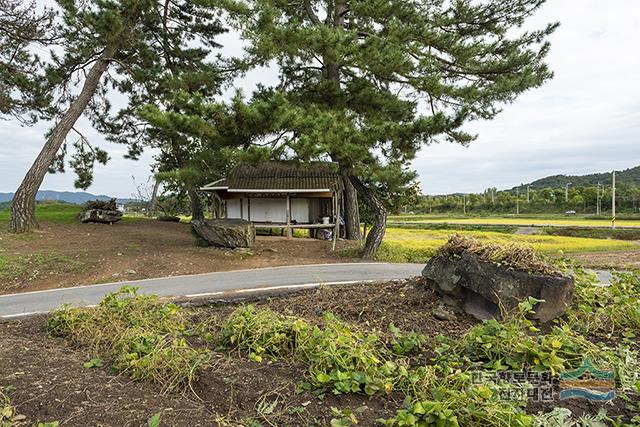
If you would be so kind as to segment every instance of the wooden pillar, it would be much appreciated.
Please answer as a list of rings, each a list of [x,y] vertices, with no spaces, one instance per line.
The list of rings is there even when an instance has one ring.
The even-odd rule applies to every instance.
[[[339,228],[339,203],[337,193],[333,193],[332,197],[333,205],[333,212],[334,226],[332,244],[332,251],[335,251],[337,238],[338,238]]]
[[[291,205],[290,196],[291,195],[287,194],[286,199],[286,223],[287,235],[288,239],[293,237],[292,233],[291,222]]]

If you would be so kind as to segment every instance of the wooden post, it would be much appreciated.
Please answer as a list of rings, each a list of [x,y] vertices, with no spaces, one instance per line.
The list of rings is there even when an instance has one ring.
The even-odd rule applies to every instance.
[[[334,251],[336,250],[336,242],[340,234],[340,197],[337,192],[334,198],[335,198],[334,220],[336,222],[333,229],[333,242],[331,250]]]
[[[286,201],[286,220],[287,236],[288,238],[292,238],[291,218],[291,207],[290,196],[291,195],[287,194]]]

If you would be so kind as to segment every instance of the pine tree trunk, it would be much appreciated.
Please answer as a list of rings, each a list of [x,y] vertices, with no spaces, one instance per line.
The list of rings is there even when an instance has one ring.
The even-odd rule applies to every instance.
[[[368,188],[355,176],[350,176],[351,181],[358,193],[369,208],[373,215],[373,221],[371,229],[367,236],[362,255],[364,259],[374,259],[385,235],[386,227],[387,211],[385,207],[375,194]]]
[[[37,192],[48,170],[60,148],[64,142],[67,135],[83,112],[95,93],[102,76],[109,66],[110,59],[115,52],[115,48],[107,48],[95,62],[87,75],[81,91],[53,129],[44,146],[25,176],[15,193],[12,205],[12,214],[9,228],[11,232],[18,233],[26,232],[38,227],[35,215],[35,200]]]
[[[346,169],[341,168],[340,172],[345,187],[344,194],[345,222],[345,235],[347,240],[361,240],[362,238],[360,228],[359,208],[358,205],[357,192],[350,179]]]
[[[148,216],[151,217],[156,213],[157,208],[158,196],[158,192],[160,184],[160,179],[159,181],[156,177],[153,189],[152,194]]]
[[[191,208],[192,220],[197,220],[204,219],[204,212],[202,204],[198,194],[194,187],[187,190],[191,203]]]

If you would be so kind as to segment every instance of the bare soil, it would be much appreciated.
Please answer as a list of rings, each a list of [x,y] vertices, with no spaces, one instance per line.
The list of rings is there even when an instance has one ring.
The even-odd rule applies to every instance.
[[[359,261],[338,255],[341,250],[351,246],[353,242],[339,241],[335,252],[331,250],[331,242],[303,238],[289,239],[273,236],[258,236],[254,247],[249,251],[222,249],[211,247],[197,247],[189,224],[175,223],[142,219],[109,225],[101,224],[67,224],[43,223],[41,229],[29,235],[14,235],[0,230],[0,256],[18,265],[13,273],[0,274],[0,294],[91,284],[135,280],[139,279],[275,266]]]
[[[588,253],[571,255],[571,257],[577,261],[585,267],[591,268],[612,269],[640,269],[640,250],[634,250],[636,251],[614,252]]]
[[[328,426],[332,418],[331,408],[361,410],[357,415],[360,426],[375,426],[378,418],[389,418],[402,404],[402,395],[369,397],[357,394],[327,397],[322,401],[309,393],[296,394],[296,387],[305,377],[304,367],[288,362],[255,363],[238,353],[216,352],[217,362],[214,367],[203,372],[191,391],[180,394],[161,395],[159,388],[148,382],[132,382],[127,376],[110,374],[109,366],[89,369],[82,368],[88,357],[81,349],[73,349],[63,340],[50,337],[45,330],[46,318],[40,316],[0,323],[0,387],[11,385],[17,389],[10,395],[18,413],[26,416],[24,424],[57,420],[61,426],[143,426],[154,413],[161,412],[162,426]],[[303,317],[313,322],[318,321],[323,311],[330,311],[347,321],[369,330],[386,331],[391,322],[405,330],[413,330],[423,333],[432,341],[438,333],[457,337],[477,322],[464,314],[458,313],[454,321],[439,321],[431,313],[442,301],[418,279],[402,281],[334,287],[323,287],[286,296],[257,300],[256,305],[268,306],[279,312]],[[620,415],[630,418],[622,402],[615,401],[613,405],[566,401],[561,404],[580,413],[594,414],[603,406],[611,416]],[[235,309],[237,303],[221,303],[193,308],[195,317],[217,316],[221,319]],[[533,412],[550,410],[561,402],[531,404],[529,409]]]

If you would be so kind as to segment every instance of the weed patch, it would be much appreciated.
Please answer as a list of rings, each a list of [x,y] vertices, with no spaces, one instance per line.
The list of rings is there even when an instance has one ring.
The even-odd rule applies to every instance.
[[[599,363],[610,365],[615,358],[611,351],[605,351],[574,331],[567,325],[553,327],[550,333],[542,334],[525,316],[531,312],[538,300],[530,298],[519,305],[519,310],[511,314],[509,318],[503,321],[490,319],[474,327],[458,340],[454,341],[442,337],[436,351],[441,357],[440,361],[447,363],[453,362],[455,366],[475,365],[485,369],[500,371],[509,369],[514,370],[550,371],[554,374],[579,367],[586,356]]]
[[[166,392],[190,385],[196,378],[199,371],[210,363],[211,351],[190,347],[184,336],[188,328],[187,319],[182,310],[175,304],[164,302],[155,296],[138,295],[136,288],[125,286],[120,291],[107,295],[96,308],[82,308],[66,307],[53,313],[48,322],[48,329],[52,335],[63,337],[75,345],[84,348],[95,358],[105,355],[113,361],[113,367],[117,370],[126,372],[135,380],[151,380],[161,385]]]
[[[636,337],[636,331],[640,331],[640,274],[619,272],[615,273],[611,285],[605,287],[597,286],[597,278],[593,275],[577,268],[575,273],[576,285],[574,295],[574,304],[567,313],[568,323],[574,328],[583,334],[599,335],[610,338],[614,337],[626,339],[632,339]]]

